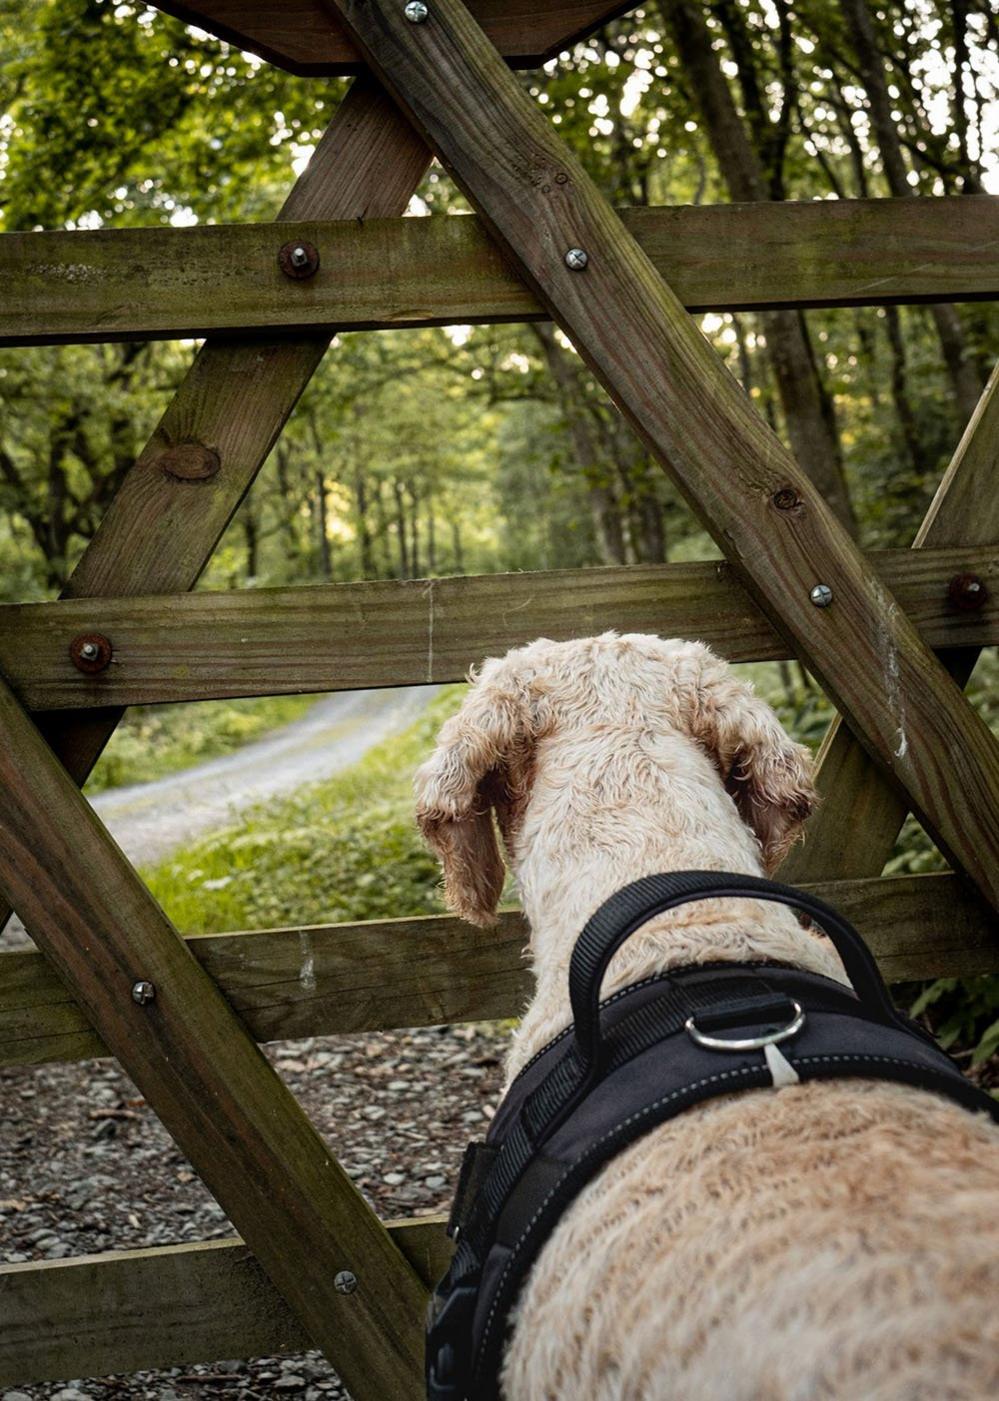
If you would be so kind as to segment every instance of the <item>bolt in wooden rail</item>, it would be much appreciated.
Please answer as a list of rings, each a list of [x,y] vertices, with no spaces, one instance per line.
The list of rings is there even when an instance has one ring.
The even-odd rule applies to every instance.
[[[227,1239],[201,1243],[121,1251],[34,1264],[0,1265],[0,1388],[30,1381],[55,1380],[222,1359],[292,1353],[313,1346],[310,1337],[241,1239]],[[427,1217],[387,1224],[390,1236],[428,1288],[443,1274],[451,1249],[440,1217]]]
[[[206,341],[151,438],[123,482],[67,586],[65,593],[76,598],[192,589],[325,352],[332,330],[307,336],[249,343],[222,339]],[[281,210],[281,218],[357,218],[400,215],[418,184],[430,158],[425,146],[370,80],[355,82]],[[40,721],[43,733],[70,773],[82,784],[122,716],[118,708],[80,717],[52,715]],[[207,451],[210,475],[189,475],[177,451],[190,443]],[[0,929],[10,915],[0,902]]]
[[[187,937],[187,946],[256,1039],[267,1041],[508,1018],[520,1016],[532,985],[523,954],[528,932],[519,913],[504,912],[497,927],[484,931],[445,915]],[[896,980],[999,971],[999,919],[979,897],[954,875],[919,876],[816,883],[809,888],[838,907],[860,928],[887,979]],[[84,1059],[108,1053],[72,994],[37,951],[0,952],[0,1067]],[[310,977],[301,977],[307,959]]]
[[[352,329],[545,319],[547,312],[502,256],[476,217],[441,216],[419,219],[377,219],[6,234],[0,236],[0,345],[142,339],[248,330]],[[954,197],[620,209],[621,219],[688,310],[741,310],[979,299],[999,295],[999,196]],[[294,278],[279,264],[279,250],[309,244],[319,252],[318,267]],[[132,295],[141,277],[143,298]]]
[[[374,1400],[415,1394],[422,1374],[422,1315],[426,1291],[211,979],[201,968],[5,685],[0,682],[0,883],[31,935],[76,996],[92,1025],[123,1066],[257,1256],[275,1284],[356,1397]],[[344,1267],[352,1271],[360,1285],[349,1295],[336,1291],[333,1277]],[[154,998],[142,1005],[132,996],[135,983],[150,982]]]
[[[697,637],[734,662],[782,659],[794,654],[725,562],[606,568],[173,595],[0,606],[0,668],[22,701],[34,711],[461,681],[472,663],[544,636],[557,640],[613,629]],[[883,551],[870,555],[871,563],[930,646],[963,650],[999,642],[999,545],[991,548]],[[960,609],[949,594],[950,581],[973,573],[983,584],[976,608]],[[78,655],[88,639],[100,654],[91,664]]]
[[[909,805],[870,761],[846,726],[837,720],[831,727],[821,749],[817,782],[823,800],[808,825],[806,842],[791,853],[782,868],[782,878],[793,883],[821,877],[877,876],[890,856]],[[914,552],[952,543],[979,544],[984,555],[987,545],[999,538],[999,490],[995,489],[999,466],[999,369],[997,365],[913,543]],[[972,647],[945,656],[944,663],[959,686],[967,684],[978,658],[978,648]]]
[[[580,165],[510,73],[460,0],[434,0],[429,21],[414,27],[391,0],[334,0],[376,72],[434,149],[511,259],[688,499],[755,596],[818,676],[864,746],[904,790],[940,845],[972,878],[992,904],[999,904],[999,746],[790,456],[755,410]],[[820,582],[832,588],[833,605],[820,611],[810,603],[810,591]],[[588,260],[582,270],[566,262],[569,250],[582,249]]]

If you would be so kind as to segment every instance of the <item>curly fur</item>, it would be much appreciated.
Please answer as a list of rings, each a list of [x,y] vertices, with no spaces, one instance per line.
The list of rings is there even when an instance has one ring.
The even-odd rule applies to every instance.
[[[717,1100],[655,1130],[610,1163],[566,1213],[529,1277],[504,1359],[504,1392],[509,1401],[666,1401],[801,1401],[812,1397],[904,1401],[999,1396],[996,1223],[999,1218],[999,1130],[950,1103],[908,1088],[874,1082],[831,1082]],[[460,712],[442,727],[436,750],[417,774],[417,821],[443,866],[447,901],[458,914],[480,924],[492,923],[505,875],[491,813],[497,820],[530,926],[536,992],[513,1042],[508,1077],[569,1022],[567,967],[575,937],[593,910],[618,887],[654,871],[697,867],[759,874],[773,869],[798,835],[815,799],[808,752],[790,741],[770,709],[701,643],[610,633],[564,644],[542,640],[485,663]],[[697,903],[650,922],[614,959],[604,991],[672,966],[721,959],[772,959],[842,978],[835,950],[785,909],[749,900]]]

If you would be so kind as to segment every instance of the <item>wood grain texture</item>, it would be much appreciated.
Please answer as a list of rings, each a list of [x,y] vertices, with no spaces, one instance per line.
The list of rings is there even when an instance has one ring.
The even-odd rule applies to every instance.
[[[348,31],[316,0],[169,0],[154,0],[155,8],[178,17],[294,73],[307,76],[340,75],[359,72],[364,64]],[[494,44],[513,66],[533,68],[632,6],[619,0],[506,0],[471,0],[473,9]]]
[[[416,1394],[422,1373],[422,1314],[426,1291],[212,980],[197,962],[5,685],[0,684],[0,884],[30,934],[75,997],[107,1047],[112,1051],[266,1269],[272,1281],[358,1398]],[[335,1291],[333,1277],[343,1267],[370,1283],[348,1296]],[[152,982],[156,998],[147,1005],[136,1004],[130,993],[137,978]]]
[[[505,912],[497,928],[485,932],[446,916],[188,937],[188,947],[258,1042],[514,1017],[522,1012],[533,984],[522,956],[528,933],[520,914]],[[927,875],[894,879],[824,882],[809,887],[853,919],[874,951],[885,977],[892,981],[999,971],[999,922],[979,898],[953,875]],[[0,954],[0,1066],[76,1060],[108,1054],[80,1007],[39,953],[22,951]]]
[[[200,1243],[106,1253],[51,1262],[0,1266],[0,1387],[242,1357],[294,1354],[315,1345],[244,1242],[235,1238]],[[391,1237],[428,1289],[442,1276],[452,1251],[440,1216],[386,1223]]]
[[[250,330],[350,329],[532,320],[548,315],[474,217],[373,220],[5,234],[0,237],[0,345],[166,337]],[[979,196],[906,200],[825,201],[620,210],[621,219],[688,310],[757,309],[999,297],[999,197]],[[318,248],[321,262],[314,277],[289,280],[277,264],[280,247],[304,240]],[[133,294],[139,278],[143,296]]]
[[[849,730],[838,718],[829,728],[820,751],[817,782],[822,801],[808,824],[808,841],[791,852],[781,869],[781,878],[793,883],[808,879],[879,875],[889,857],[908,811],[908,802],[870,761]],[[999,371],[997,365],[915,538],[913,554],[961,541],[984,551],[999,537]],[[977,645],[949,652],[942,660],[957,684],[963,687],[970,678],[980,653]]]
[[[734,662],[785,659],[792,652],[726,563],[692,563],[352,584],[0,606],[0,669],[24,703],[37,711],[461,681],[472,664],[543,636],[559,640],[616,630],[698,638]],[[961,650],[999,642],[999,547],[879,552],[870,557],[875,569],[930,645]],[[83,674],[70,660],[69,645],[74,636],[97,631],[111,639],[113,662],[99,674]],[[990,596],[975,612],[959,611],[947,594],[953,576],[972,571],[981,576]]]
[[[821,681],[869,752],[886,768],[952,862],[964,869],[993,904],[999,903],[999,746],[793,459],[760,416],[579,164],[505,65],[460,0],[435,0],[429,23],[410,26],[393,0],[335,0],[377,75],[427,139],[502,247],[690,502],[742,579]],[[820,580],[832,588],[835,602],[823,611],[810,604],[809,591]],[[590,257],[584,272],[571,271],[563,259],[569,247],[583,247]],[[774,496],[791,489],[801,502],[794,510],[778,510]]]
[[[70,598],[178,591],[192,588],[326,350],[331,330],[322,333],[246,344],[214,337],[203,345],[149,442],[129,472],[64,591]],[[426,169],[430,154],[374,83],[360,79],[352,87],[284,205],[279,217],[337,219],[400,215]],[[120,708],[81,717],[51,714],[40,722],[49,743],[78,783],[85,779],[120,719]],[[202,443],[217,452],[222,467],[210,480],[182,481],[162,469],[162,455],[169,449],[188,442]],[[0,928],[10,914],[0,903]]]

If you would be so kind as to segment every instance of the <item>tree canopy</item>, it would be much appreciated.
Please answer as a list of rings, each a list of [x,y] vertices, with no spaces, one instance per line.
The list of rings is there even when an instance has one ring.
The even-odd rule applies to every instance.
[[[337,338],[205,576],[212,586],[389,577],[705,557],[714,547],[558,331],[544,325],[347,334]],[[871,4],[866,0],[665,0],[641,8],[522,80],[617,205],[976,193],[998,188],[996,19],[988,0]],[[0,10],[0,228],[14,230],[227,222],[272,218],[346,89],[342,80],[296,78],[141,4],[91,0],[18,0]],[[700,325],[840,513],[866,545],[908,544],[996,353],[999,323],[991,306],[975,305],[701,316]],[[0,350],[0,589],[5,598],[48,596],[60,588],[193,356],[193,342]],[[409,212],[446,215],[467,207],[442,171],[432,168]]]

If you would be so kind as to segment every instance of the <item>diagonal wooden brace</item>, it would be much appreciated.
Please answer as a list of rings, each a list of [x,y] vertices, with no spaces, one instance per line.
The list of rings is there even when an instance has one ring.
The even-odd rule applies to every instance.
[[[817,780],[822,802],[806,828],[806,842],[792,851],[780,869],[782,878],[793,883],[823,878],[878,876],[889,857],[910,805],[869,759],[848,728],[837,718],[831,725],[821,747]],[[995,490],[999,461],[999,369],[997,365],[915,538],[913,549],[956,543],[986,546],[999,539],[999,491]],[[945,652],[941,660],[958,685],[966,686],[980,654],[979,648],[964,648]]]
[[[688,499],[762,606],[820,678],[860,741],[908,798],[939,844],[969,874],[993,905],[999,904],[999,746],[777,438],[764,423],[615,213],[506,67],[460,0],[432,0],[426,23],[410,25],[396,0],[334,0],[373,68],[475,206],[494,236]],[[831,588],[831,607],[816,607],[810,595],[818,583]]]
[[[162,912],[5,684],[0,681],[0,883],[36,942],[63,978],[109,1049],[114,1053],[253,1250],[273,1282],[335,1366],[354,1397],[375,1401],[419,1394],[422,1376],[422,1316],[427,1291],[214,984]],[[334,1281],[345,1270],[358,1281],[353,1292],[343,1291]],[[150,1000],[136,1001],[133,991],[139,981],[151,986]]]
[[[85,597],[177,592],[193,587],[324,354],[333,330],[305,335],[250,342],[214,337],[205,342],[150,440],[125,479],[100,526],[64,590],[64,597]],[[279,219],[358,219],[401,215],[431,159],[425,144],[370,79],[355,81],[312,158],[281,209]],[[82,784],[124,712],[109,708],[83,717],[56,713],[39,720],[42,731],[73,777]],[[196,444],[212,453],[219,469],[210,477],[179,476],[166,453],[180,444]],[[0,930],[10,915],[0,902]]]

